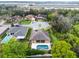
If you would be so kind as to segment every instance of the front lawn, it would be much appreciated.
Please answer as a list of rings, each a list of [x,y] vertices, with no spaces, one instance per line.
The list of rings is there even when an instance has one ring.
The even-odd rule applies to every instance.
[[[22,20],[18,23],[20,24],[24,24],[22,25],[29,24],[32,22],[28,20]]]

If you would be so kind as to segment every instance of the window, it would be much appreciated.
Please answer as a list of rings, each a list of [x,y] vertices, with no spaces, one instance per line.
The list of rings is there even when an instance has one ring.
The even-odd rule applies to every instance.
[[[40,40],[35,41],[38,43],[40,43]]]
[[[45,43],[45,40],[41,40],[41,43]]]
[[[35,42],[40,43],[45,43],[45,40],[38,40]]]

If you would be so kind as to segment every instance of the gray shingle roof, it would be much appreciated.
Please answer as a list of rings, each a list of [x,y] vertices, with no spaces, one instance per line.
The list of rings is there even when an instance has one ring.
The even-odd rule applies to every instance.
[[[34,39],[37,40],[48,40],[46,39],[50,40],[50,39],[47,34],[44,34],[46,33],[40,30],[37,31],[34,31],[32,32],[30,40]]]
[[[20,36],[26,36],[27,32],[28,32],[28,28],[26,27],[11,27],[8,31],[8,33],[14,33],[14,35],[15,37]]]

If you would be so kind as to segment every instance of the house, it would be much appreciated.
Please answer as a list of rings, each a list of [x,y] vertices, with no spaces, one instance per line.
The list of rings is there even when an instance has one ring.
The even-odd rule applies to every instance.
[[[35,20],[44,20],[45,18],[41,16],[35,16]]]
[[[29,28],[25,27],[19,26],[21,27],[13,27],[9,28],[9,29],[7,33],[8,35],[12,35],[13,36],[17,38],[15,39],[24,39],[26,37],[28,30],[28,29]]]
[[[50,50],[51,49],[50,38],[48,37],[48,33],[41,30],[33,30],[31,34],[30,40],[31,46],[32,49],[36,49],[45,50]]]
[[[34,15],[28,15],[24,18],[30,20],[35,21],[35,19]]]
[[[0,29],[0,35],[1,35],[6,31],[7,31],[9,27],[4,25],[3,27],[1,24]]]
[[[0,18],[0,25],[3,25],[5,22],[5,20],[1,20]]]
[[[34,29],[33,30],[45,29],[49,28],[50,26],[48,22],[41,22],[33,21],[35,22],[31,22],[30,26]]]
[[[4,16],[0,16],[0,20],[3,19],[1,20],[11,19],[11,16],[3,15]]]
[[[35,16],[35,20],[45,20],[45,18],[46,20],[45,15],[37,14],[39,15]]]
[[[0,39],[3,39],[6,34],[7,30],[8,30],[8,26],[1,26],[0,24]]]
[[[16,22],[23,19],[22,18],[22,17],[17,15],[15,16],[13,16],[10,18]]]

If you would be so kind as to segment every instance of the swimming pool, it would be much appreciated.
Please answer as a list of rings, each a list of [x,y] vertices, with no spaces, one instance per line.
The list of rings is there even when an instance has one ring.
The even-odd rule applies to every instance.
[[[1,43],[5,43],[9,41],[12,37],[13,36],[9,36],[7,35],[1,42]]]
[[[45,50],[43,49],[48,49],[48,45],[39,45],[38,44],[37,49],[40,49]]]

